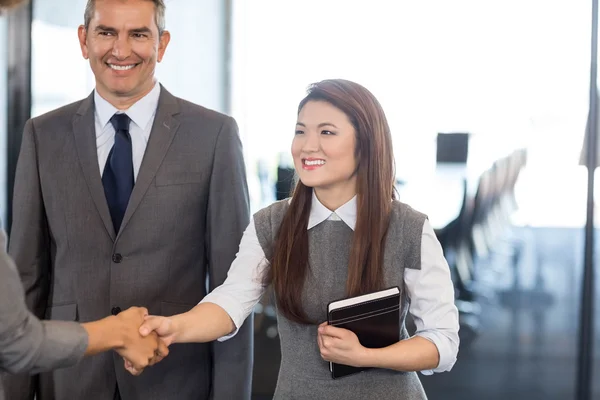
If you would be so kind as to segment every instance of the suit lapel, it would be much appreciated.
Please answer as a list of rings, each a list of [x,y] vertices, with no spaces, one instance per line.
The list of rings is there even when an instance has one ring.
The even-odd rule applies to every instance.
[[[73,133],[76,145],[78,156],[90,193],[108,233],[112,240],[115,241],[115,234],[103,187],[99,168],[97,150],[95,128],[95,121],[93,93],[83,101],[73,121]]]
[[[149,139],[140,168],[121,226],[120,232],[122,232],[136,210],[153,180],[167,152],[179,126],[179,121],[173,117],[179,113],[179,106],[176,98],[161,86],[161,91],[158,106]]]

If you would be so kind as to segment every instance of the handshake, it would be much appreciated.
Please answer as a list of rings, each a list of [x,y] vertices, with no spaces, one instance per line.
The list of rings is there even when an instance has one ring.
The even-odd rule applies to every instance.
[[[134,375],[139,375],[146,367],[151,366],[159,362],[168,355],[169,351],[168,347],[173,343],[207,343],[234,331],[236,326],[225,310],[216,304],[208,303],[201,303],[188,312],[167,317],[161,316],[149,316],[146,308],[132,307],[115,316],[111,316],[99,321],[83,324],[88,333],[89,340],[86,355],[92,355],[104,351],[113,349],[125,359],[125,368]],[[211,320],[212,324],[206,324],[198,321]]]
[[[172,343],[173,339],[169,331],[171,319],[162,317],[149,317],[147,308],[139,307],[132,307],[115,315],[99,321],[83,324],[88,333],[89,341],[87,355],[92,355],[106,350],[113,349],[125,360],[125,367],[132,375],[139,375],[146,367],[151,366],[159,362],[169,354],[168,346]]]

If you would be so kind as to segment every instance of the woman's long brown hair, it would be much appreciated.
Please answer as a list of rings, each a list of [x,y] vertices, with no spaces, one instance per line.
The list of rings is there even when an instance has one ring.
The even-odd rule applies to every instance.
[[[307,96],[299,103],[298,114],[308,101],[324,101],[343,111],[348,117],[356,132],[357,188],[357,218],[349,260],[346,292],[348,296],[360,295],[383,288],[383,268],[384,246],[394,192],[395,171],[391,135],[383,109],[372,93],[360,85],[346,80],[335,79],[318,82],[309,87]],[[309,265],[308,233],[307,229],[312,199],[312,188],[306,186],[299,181],[294,190],[289,207],[284,217],[275,241],[266,283],[273,285],[279,309],[287,319],[304,324],[311,324],[319,321],[310,321],[302,307],[302,293]]]

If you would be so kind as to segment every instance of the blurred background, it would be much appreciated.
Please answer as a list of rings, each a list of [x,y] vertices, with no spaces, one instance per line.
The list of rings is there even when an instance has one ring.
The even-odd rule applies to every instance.
[[[580,0],[420,0],[286,0],[167,0],[167,27],[173,38],[156,76],[173,94],[233,116],[237,120],[244,145],[252,212],[288,194],[294,180],[289,154],[298,104],[310,83],[327,78],[346,78],[365,85],[380,100],[391,126],[397,170],[397,187],[402,201],[427,214],[441,241],[452,272],[461,318],[461,345],[458,361],[450,373],[420,376],[430,399],[572,399],[577,397],[581,313],[588,183],[584,142],[589,116],[592,25],[592,2]],[[33,0],[29,5],[0,17],[0,216],[9,229],[13,176],[25,120],[89,95],[94,86],[93,76],[79,49],[76,28],[83,20],[85,0]],[[279,346],[275,314],[269,295],[255,309],[255,358],[253,399],[271,399],[279,367]],[[600,398],[600,334],[595,334],[590,345],[592,398]],[[599,306],[585,312],[600,333]],[[591,243],[595,261],[597,243]]]

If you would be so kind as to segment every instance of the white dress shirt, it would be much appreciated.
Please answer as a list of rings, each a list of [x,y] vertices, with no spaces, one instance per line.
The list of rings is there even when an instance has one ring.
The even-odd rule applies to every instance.
[[[439,353],[439,364],[434,370],[420,371],[426,375],[450,370],[456,361],[459,343],[458,332],[459,328],[458,311],[454,303],[454,290],[448,265],[443,255],[442,248],[429,222],[426,220],[423,227],[421,250],[421,270],[404,269],[404,283],[410,302],[409,311],[415,322],[418,336],[428,339],[436,345]],[[253,219],[242,236],[239,251],[231,266],[226,281],[206,296],[202,301],[217,304],[229,314],[238,330],[260,299],[266,289],[262,282],[265,271],[269,264],[258,240]],[[341,220],[354,230],[356,219],[356,196],[348,202],[333,212],[326,208],[313,193],[311,209],[308,226],[309,230],[323,221],[330,219]],[[227,340],[236,334],[237,330],[218,340],[222,341]]]
[[[134,181],[136,180],[139,171],[149,138],[158,105],[160,93],[160,85],[156,81],[153,89],[145,96],[139,100],[127,110],[119,110],[99,95],[97,89],[94,93],[95,111],[95,126],[98,161],[101,175],[102,175],[110,152],[114,144],[115,130],[110,120],[115,113],[126,113],[131,120],[129,131],[132,143],[132,157],[134,172]]]

